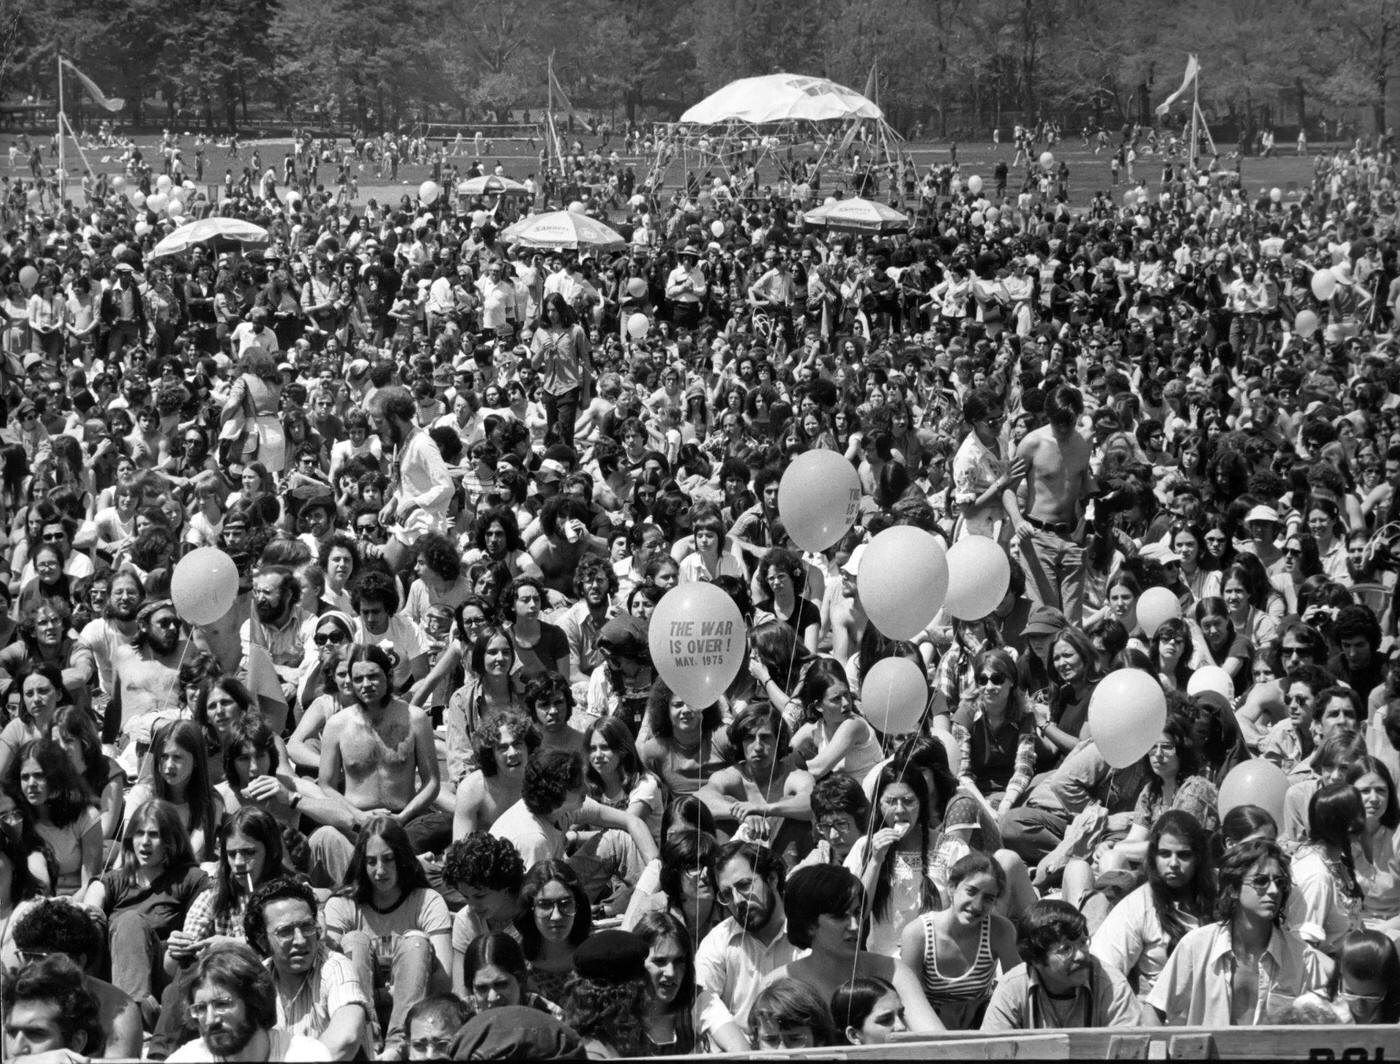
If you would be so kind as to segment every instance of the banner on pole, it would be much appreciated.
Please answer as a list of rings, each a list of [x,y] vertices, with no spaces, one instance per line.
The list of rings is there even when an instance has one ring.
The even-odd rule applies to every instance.
[[[67,58],[61,57],[60,62],[65,69],[78,79],[94,102],[100,107],[109,112],[116,112],[123,109],[125,105],[125,99],[118,97],[110,97],[103,93],[94,81],[82,72]]]
[[[1167,114],[1171,106],[1185,94],[1199,74],[1199,66],[1196,54],[1188,55],[1188,60],[1184,77],[1180,88],[1155,109],[1155,113],[1159,116]]]

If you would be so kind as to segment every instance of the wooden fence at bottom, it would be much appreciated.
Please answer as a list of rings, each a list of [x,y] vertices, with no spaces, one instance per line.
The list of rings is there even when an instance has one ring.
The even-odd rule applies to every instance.
[[[744,1060],[973,1060],[977,1061],[1144,1060],[1238,1060],[1318,1062],[1400,1062],[1400,1026],[1271,1026],[1228,1028],[1102,1028],[1036,1032],[1013,1035],[990,1035],[979,1032],[955,1032],[935,1039],[905,1034],[885,1046],[829,1047],[744,1054]],[[714,1061],[725,1054],[692,1058]]]

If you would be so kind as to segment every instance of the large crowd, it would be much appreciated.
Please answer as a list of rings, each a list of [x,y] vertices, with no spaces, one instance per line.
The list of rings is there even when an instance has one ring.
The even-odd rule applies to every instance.
[[[882,1043],[897,1034],[1125,1026],[1400,1022],[1400,610],[1400,344],[1394,154],[1388,143],[1319,155],[1312,180],[1288,198],[1170,158],[1122,195],[1071,210],[1064,176],[1018,143],[1029,164],[978,177],[952,164],[909,178],[921,207],[911,231],[877,238],[804,226],[811,188],[718,170],[626,197],[569,178],[610,161],[571,156],[525,208],[590,212],[619,231],[621,247],[532,250],[501,239],[511,201],[440,193],[359,207],[338,188],[229,180],[216,205],[200,200],[164,151],[66,201],[16,175],[5,190],[0,238],[0,489],[7,575],[0,585],[0,948],[6,1057],[331,1060],[645,1055]],[[860,567],[875,536],[904,524],[951,544],[982,536],[1006,557],[1006,591],[984,617],[937,616],[912,639],[890,639],[868,618]],[[688,704],[667,681],[648,622],[671,589],[705,581],[725,593],[747,626],[738,673],[712,704]],[[841,455],[861,484],[854,524],[821,552],[796,548],[779,501],[789,463],[812,449]],[[1094,695],[1128,669],[1149,677],[1168,710],[1143,757],[1114,768],[1093,740],[1090,716],[1138,711]],[[268,229],[268,243],[150,254],[176,223],[136,203],[184,187],[196,211],[242,218]],[[862,681],[887,657],[916,664],[929,694],[912,733],[888,734],[862,705]],[[217,547],[237,570],[191,592],[174,577],[183,557]],[[855,175],[872,196],[902,198],[906,168]],[[192,602],[227,590],[234,606],[209,624]]]

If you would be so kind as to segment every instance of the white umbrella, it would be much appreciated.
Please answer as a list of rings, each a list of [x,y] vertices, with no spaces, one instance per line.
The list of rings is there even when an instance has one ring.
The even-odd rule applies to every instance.
[[[181,225],[159,242],[147,257],[151,259],[187,254],[196,245],[211,245],[216,249],[237,248],[246,249],[252,246],[264,246],[270,242],[270,235],[265,229],[241,219],[215,216],[198,220]]]
[[[822,206],[806,213],[803,218],[807,224],[831,229],[861,233],[884,233],[905,231],[909,225],[909,219],[899,212],[881,203],[857,197]]]
[[[606,225],[583,214],[569,211],[557,211],[529,215],[505,229],[500,237],[505,244],[516,244],[528,248],[613,250],[626,248],[626,242],[621,235]]]
[[[706,125],[737,121],[759,124],[799,121],[826,121],[883,118],[882,111],[877,105],[858,92],[827,79],[787,73],[740,79],[725,86],[686,111],[681,118],[682,123]]]
[[[521,183],[509,178],[495,175],[486,175],[466,179],[458,183],[456,190],[459,195],[473,196],[496,195],[530,195],[529,191]]]

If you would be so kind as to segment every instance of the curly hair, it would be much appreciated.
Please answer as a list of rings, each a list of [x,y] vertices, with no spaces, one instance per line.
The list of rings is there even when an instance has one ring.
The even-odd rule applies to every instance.
[[[57,1015],[62,1017],[66,1046],[91,1058],[100,1058],[107,1044],[96,999],[89,988],[84,972],[67,956],[55,955],[34,962],[24,967],[15,978],[3,981],[2,997],[4,1014],[9,1017],[18,1001],[36,1001],[57,1006]]]
[[[20,952],[45,951],[67,954],[71,958],[80,958],[87,963],[92,963],[102,956],[106,947],[106,937],[102,926],[91,911],[67,898],[40,898],[34,905],[23,912],[12,928],[13,947]],[[24,867],[23,861],[16,867]]]
[[[585,583],[589,578],[600,575],[604,578],[608,594],[610,598],[617,593],[619,586],[619,579],[611,564],[605,559],[595,556],[587,556],[578,563],[574,573],[573,588],[576,597],[582,597]]]
[[[461,557],[453,543],[446,536],[431,532],[422,536],[417,544],[417,556],[429,570],[448,583],[454,583],[459,579],[462,569]]]
[[[566,985],[562,1004],[567,1024],[585,1039],[594,1039],[612,1048],[623,1058],[644,1055],[648,1045],[644,1018],[651,998],[649,980],[645,978],[633,978],[620,982],[602,982],[574,973]]]
[[[442,875],[445,882],[452,884],[464,884],[474,889],[504,891],[517,896],[520,892],[525,873],[523,861],[516,847],[509,840],[496,837],[485,831],[477,831],[450,844],[443,858]]]
[[[669,685],[658,677],[654,682],[647,700],[646,715],[653,737],[662,741],[669,742],[674,734],[670,711],[671,703],[675,695]],[[716,731],[723,723],[721,711],[717,702],[704,708],[701,715],[702,732],[709,733]]]
[[[284,874],[261,885],[248,902],[243,919],[243,926],[246,940],[256,949],[265,955],[270,954],[268,942],[265,911],[267,906],[277,901],[290,900],[303,901],[314,918],[319,912],[319,906],[315,892],[304,879]]]
[[[379,570],[371,569],[360,574],[351,585],[351,601],[353,609],[358,613],[366,602],[380,604],[391,616],[398,611],[400,604],[399,592],[392,576]]]
[[[514,737],[524,741],[528,758],[540,747],[543,738],[535,722],[521,713],[507,710],[494,712],[485,717],[475,732],[474,749],[478,766],[486,778],[494,777],[499,770],[494,749],[503,731],[508,731]]]
[[[521,797],[527,809],[538,816],[547,816],[561,807],[567,794],[584,786],[582,760],[574,754],[560,750],[546,750],[531,758],[527,765],[522,785]]]

